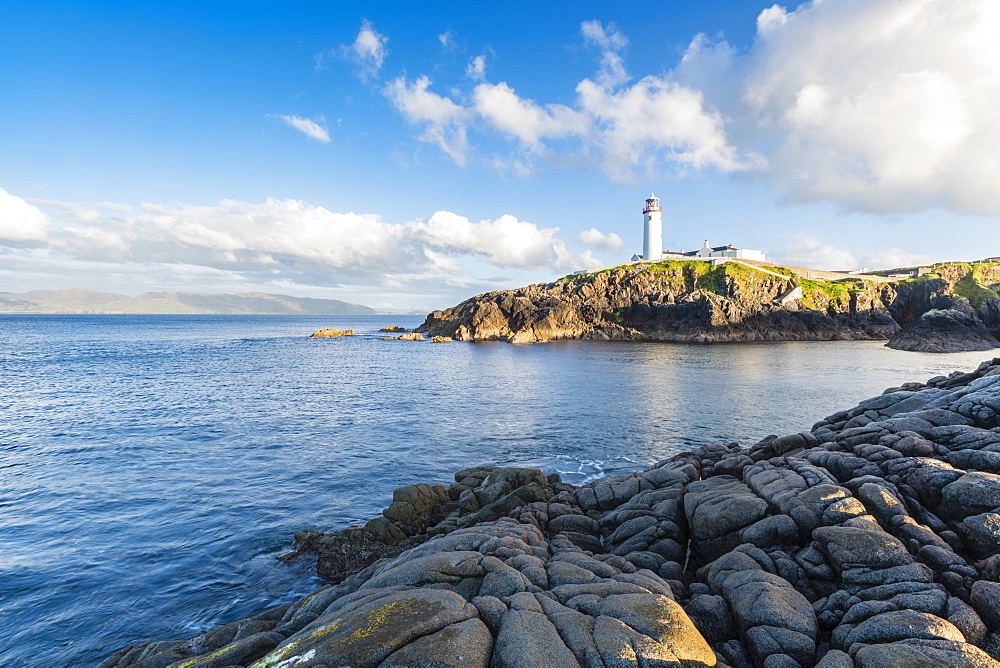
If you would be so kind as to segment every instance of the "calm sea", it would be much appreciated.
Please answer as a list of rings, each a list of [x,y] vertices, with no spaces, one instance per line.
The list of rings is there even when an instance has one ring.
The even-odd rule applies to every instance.
[[[699,345],[574,342],[527,346],[381,341],[377,329],[388,324],[416,327],[419,317],[154,316],[0,316],[0,666],[71,666],[92,664],[124,645],[143,640],[185,638],[305,592],[316,586],[307,566],[278,563],[298,528],[333,530],[370,519],[389,503],[393,488],[411,482],[449,483],[454,471],[475,464],[535,466],[577,483],[605,474],[634,470],[699,444],[734,440],[748,445],[769,434],[806,430],[817,420],[895,384],[974,367],[990,353],[931,355],[892,351],[875,342],[788,343]],[[307,339],[309,332],[325,327],[354,328],[360,336],[336,339]]]

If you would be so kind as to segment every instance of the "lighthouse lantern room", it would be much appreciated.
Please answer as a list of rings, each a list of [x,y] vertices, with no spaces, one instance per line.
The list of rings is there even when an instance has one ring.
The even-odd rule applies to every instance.
[[[646,199],[645,207],[643,211],[645,222],[644,229],[643,260],[659,260],[663,254],[662,231],[662,209],[655,194],[651,194],[650,198]]]

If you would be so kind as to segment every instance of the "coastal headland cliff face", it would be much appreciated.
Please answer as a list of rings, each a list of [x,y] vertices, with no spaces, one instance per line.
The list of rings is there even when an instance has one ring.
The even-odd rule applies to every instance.
[[[812,271],[734,261],[714,266],[706,261],[666,261],[625,265],[591,273],[571,275],[552,282],[478,295],[446,310],[431,313],[417,331],[469,341],[499,340],[520,343],[573,339],[673,341],[858,340],[888,339],[929,310],[959,310],[995,331],[1000,330],[1000,263],[971,265],[962,263],[944,264],[918,279],[901,281],[847,276],[839,280],[811,280]]]
[[[817,422],[809,432],[767,437],[751,447],[722,443],[679,454],[640,472],[605,478],[577,487],[535,469],[479,467],[459,471],[451,485],[410,484],[397,489],[383,517],[333,534],[305,531],[296,535],[300,550],[319,552],[320,575],[333,580],[304,597],[185,640],[137,643],[110,656],[99,667],[153,666],[278,668],[332,666],[616,667],[665,666],[874,668],[928,666],[983,667],[1000,665],[1000,361],[998,357],[970,372],[905,384]]]

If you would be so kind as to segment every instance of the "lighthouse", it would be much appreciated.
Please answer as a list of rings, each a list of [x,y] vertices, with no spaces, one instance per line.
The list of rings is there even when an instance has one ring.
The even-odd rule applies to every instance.
[[[654,193],[647,199],[644,210],[644,228],[643,259],[649,261],[659,261],[663,254],[662,231],[662,209]]]

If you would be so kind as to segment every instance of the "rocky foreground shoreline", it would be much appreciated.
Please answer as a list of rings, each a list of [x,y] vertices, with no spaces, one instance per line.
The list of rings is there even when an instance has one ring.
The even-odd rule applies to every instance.
[[[135,644],[107,658],[100,666],[289,668],[303,666],[733,666],[782,667],[997,666],[1000,652],[1000,361],[998,357],[971,372],[906,384],[818,422],[810,432],[767,438],[750,448],[724,443],[677,455],[642,472],[606,478],[576,488],[536,470],[480,467],[459,472],[452,486],[408,485],[397,490],[383,517],[337,533],[300,532],[296,537],[300,551],[317,551],[320,572],[339,580],[300,599],[189,639]]]

